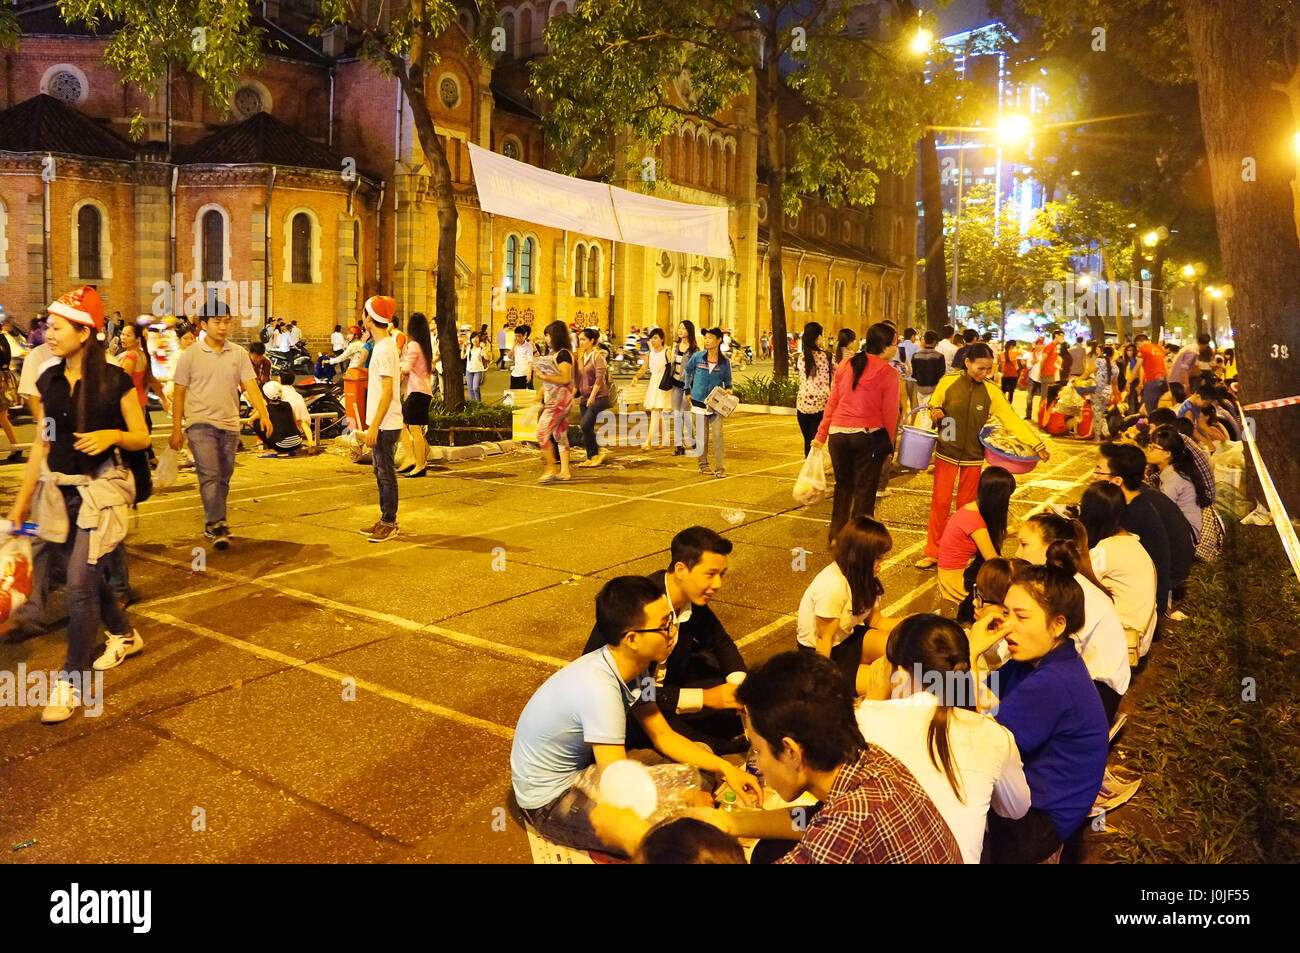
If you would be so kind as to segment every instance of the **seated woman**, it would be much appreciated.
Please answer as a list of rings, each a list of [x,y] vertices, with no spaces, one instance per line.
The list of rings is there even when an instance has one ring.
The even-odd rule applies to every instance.
[[[837,663],[843,672],[849,685],[857,691],[859,669],[883,655],[887,636],[899,620],[883,618],[880,613],[880,599],[884,592],[879,576],[883,560],[892,547],[892,537],[882,524],[867,516],[857,516],[846,522],[836,541],[834,561],[820,572],[806,589],[799,605],[797,639],[801,650],[815,651]]]
[[[1103,781],[1108,749],[1108,728],[1105,712],[1071,636],[1084,625],[1084,596],[1067,549],[1057,546],[1044,566],[1017,563],[1003,612],[980,618],[969,634],[973,658],[1005,636],[1012,659],[989,676],[989,685],[999,698],[995,719],[1013,733],[1023,764],[1033,804],[1022,818],[1013,821],[990,812],[987,845],[988,859],[994,863],[1038,863],[1050,858],[1087,818]]]
[[[938,560],[938,592],[940,599],[940,614],[950,615],[952,606],[959,604],[956,615],[958,622],[973,621],[974,615],[969,604],[970,587],[983,561],[999,556],[1006,533],[1009,502],[1016,487],[1015,477],[1003,467],[991,466],[984,469],[979,478],[975,500],[957,509],[949,519],[940,540]]]
[[[1203,509],[1214,504],[1213,491],[1207,485],[1189,450],[1175,427],[1165,424],[1151,431],[1145,451],[1148,463],[1158,469],[1161,491],[1176,503],[1191,528],[1194,542],[1199,541],[1203,524]]]
[[[1129,686],[1131,677],[1125,633],[1110,593],[1095,576],[1088,553],[1086,530],[1079,521],[1066,519],[1053,513],[1039,513],[1028,518],[1021,524],[1017,557],[1035,565],[1071,565],[1084,596],[1084,617],[1079,625],[1071,628],[1071,633],[1103,703],[1108,725],[1113,721],[1120,699]]]
[[[892,632],[885,647],[893,684],[887,698],[865,698],[857,705],[856,718],[866,741],[897,757],[927,792],[957,840],[966,864],[979,864],[989,809],[1011,820],[1023,817],[1030,807],[1030,792],[1014,737],[1009,730],[987,716],[968,710],[975,702],[969,643],[958,624],[935,614],[917,614],[904,619]]]
[[[1136,666],[1149,649],[1157,621],[1155,600],[1157,579],[1155,566],[1139,539],[1124,527],[1127,505],[1122,489],[1107,482],[1093,483],[1084,493],[1080,503],[1079,518],[1087,533],[1091,563],[1097,579],[1109,589],[1125,633],[1129,666]]]

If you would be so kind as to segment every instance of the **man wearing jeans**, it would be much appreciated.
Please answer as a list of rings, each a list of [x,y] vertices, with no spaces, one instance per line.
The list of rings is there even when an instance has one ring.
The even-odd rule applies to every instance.
[[[379,522],[360,530],[373,543],[385,542],[397,534],[398,491],[394,459],[396,445],[403,426],[401,406],[396,394],[401,364],[391,330],[396,310],[396,301],[388,296],[376,295],[366,299],[363,320],[375,343],[373,352],[367,368],[368,375],[365,442],[372,450],[373,466],[378,486],[381,515]]]
[[[198,342],[181,353],[177,361],[173,378],[173,429],[169,446],[179,452],[187,438],[199,482],[205,517],[205,535],[220,551],[229,547],[230,536],[226,521],[226,502],[239,441],[239,394],[242,389],[258,416],[265,431],[270,433],[272,426],[248,353],[244,348],[227,340],[231,326],[231,317],[199,315],[198,320],[204,334]]]

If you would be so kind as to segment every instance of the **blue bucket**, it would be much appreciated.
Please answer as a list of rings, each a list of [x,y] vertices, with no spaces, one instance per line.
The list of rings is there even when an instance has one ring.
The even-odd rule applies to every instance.
[[[938,437],[938,432],[906,424],[902,427],[896,458],[899,465],[906,468],[922,471],[930,466]],[[921,411],[927,411],[931,408],[923,406],[915,409],[908,415],[908,420]]]

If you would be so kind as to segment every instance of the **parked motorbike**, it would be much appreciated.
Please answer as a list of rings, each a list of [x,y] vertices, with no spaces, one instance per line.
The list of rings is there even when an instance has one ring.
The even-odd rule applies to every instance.
[[[313,375],[314,365],[311,357],[306,347],[300,343],[287,352],[277,351],[268,351],[267,355],[272,364],[273,373],[277,375],[286,369],[291,371],[296,375]]]

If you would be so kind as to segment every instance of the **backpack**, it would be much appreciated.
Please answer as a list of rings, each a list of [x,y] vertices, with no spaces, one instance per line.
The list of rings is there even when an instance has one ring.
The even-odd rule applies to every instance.
[[[605,373],[605,387],[607,392],[608,406],[615,409],[618,406],[619,396],[619,389],[613,378],[609,363],[606,362]]]

